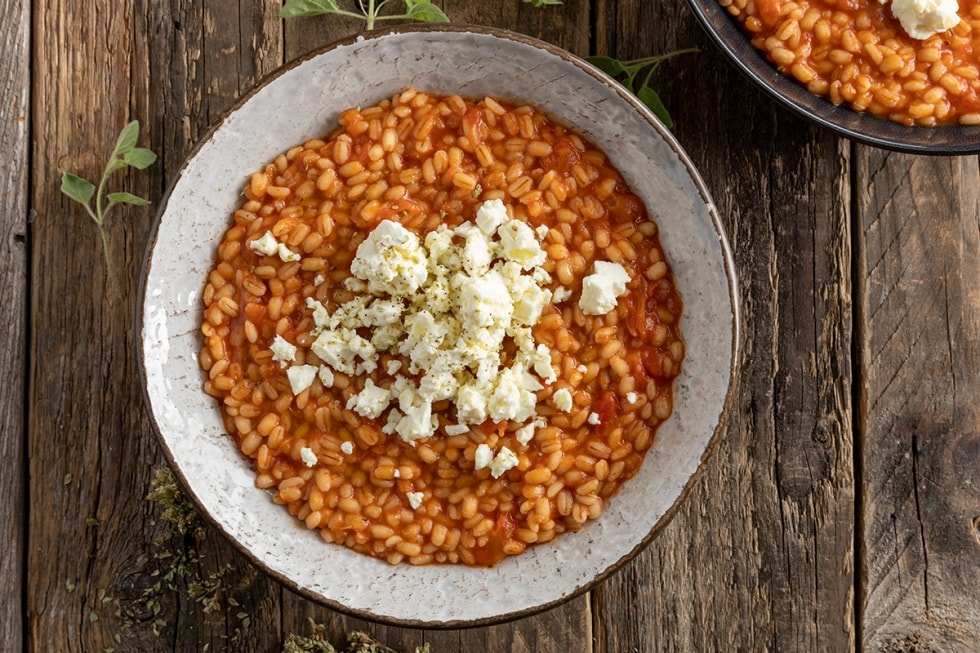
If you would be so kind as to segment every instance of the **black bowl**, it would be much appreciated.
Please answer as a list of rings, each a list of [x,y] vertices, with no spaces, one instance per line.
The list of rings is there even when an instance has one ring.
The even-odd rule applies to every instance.
[[[813,94],[795,80],[780,73],[750,42],[737,23],[716,0],[687,0],[703,28],[740,71],[777,101],[805,119],[855,141],[874,146],[907,153],[942,155],[970,154],[980,152],[980,126],[908,127],[834,104],[822,97]]]

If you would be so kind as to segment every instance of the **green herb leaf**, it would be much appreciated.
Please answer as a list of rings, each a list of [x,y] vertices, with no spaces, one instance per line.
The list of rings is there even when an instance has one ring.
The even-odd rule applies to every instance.
[[[306,17],[339,12],[339,7],[336,0],[291,0],[282,7],[279,15],[281,18]]]
[[[114,158],[118,155],[123,155],[132,150],[136,144],[139,132],[139,123],[137,119],[127,124],[121,131],[117,139],[112,158]]]
[[[438,7],[434,5],[428,0],[406,0],[407,13],[405,14],[408,18],[428,23],[442,23],[449,22],[448,16]]]
[[[106,196],[109,201],[110,205],[115,204],[122,203],[140,206],[147,206],[151,202],[127,192],[117,192],[115,193],[110,193]]]
[[[525,3],[530,4],[535,7],[539,8],[547,6],[559,5],[563,4],[563,0],[523,0]]]
[[[95,185],[71,173],[65,173],[62,175],[61,192],[73,200],[83,205],[87,205],[93,196],[96,189]]]
[[[145,169],[151,165],[157,160],[157,156],[153,151],[146,148],[134,148],[126,153],[122,159],[126,164],[139,170]]]
[[[591,56],[586,58],[587,61],[605,73],[614,77],[625,72],[623,64],[618,60],[610,57],[602,56]]]
[[[644,86],[637,91],[636,95],[664,124],[668,128],[672,128],[673,124],[672,120],[666,108],[662,102],[659,96],[654,90],[647,86]]]

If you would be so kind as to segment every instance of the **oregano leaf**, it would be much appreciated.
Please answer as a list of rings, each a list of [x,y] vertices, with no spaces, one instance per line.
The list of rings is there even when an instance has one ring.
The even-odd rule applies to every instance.
[[[138,169],[142,170],[150,166],[156,161],[157,157],[153,151],[146,148],[134,148],[123,157],[123,161],[128,165]]]
[[[281,8],[279,16],[282,18],[303,17],[315,16],[324,14],[335,13],[339,11],[339,7],[336,0],[291,0]]]
[[[62,176],[61,187],[61,192],[71,199],[84,205],[88,205],[96,190],[95,185],[88,181],[79,177],[74,174],[65,172]]]
[[[127,192],[116,192],[107,194],[106,196],[110,204],[124,203],[139,206],[148,206],[151,202]]]
[[[652,111],[664,124],[668,128],[672,128],[673,124],[668,112],[657,93],[651,88],[647,86],[643,86],[636,92],[637,98]]]
[[[113,153],[113,157],[124,155],[130,151],[135,147],[138,138],[139,130],[139,123],[137,119],[127,124],[119,133]]]
[[[406,0],[407,11],[406,16],[414,20],[429,23],[442,23],[449,22],[448,16],[438,7],[432,4],[427,0]]]
[[[593,65],[598,68],[603,72],[614,77],[626,71],[625,69],[620,61],[611,57],[601,56],[589,56],[586,60]]]

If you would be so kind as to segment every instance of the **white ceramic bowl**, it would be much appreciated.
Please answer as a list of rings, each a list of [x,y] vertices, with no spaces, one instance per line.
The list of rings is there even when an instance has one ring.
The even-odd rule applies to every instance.
[[[160,209],[147,255],[139,310],[141,361],[146,398],[164,447],[177,474],[204,514],[259,566],[304,596],[367,618],[415,626],[450,627],[492,623],[552,606],[585,590],[625,563],[663,527],[692,483],[723,427],[737,370],[739,321],[731,255],[715,207],[692,165],[668,131],[622,87],[569,53],[526,37],[482,28],[447,26],[390,30],[344,41],[285,67],[246,96],[211,130],[186,161]],[[223,429],[217,403],[202,391],[204,376],[199,366],[202,287],[248,175],[288,147],[332,130],[341,109],[371,105],[411,85],[422,90],[479,97],[487,94],[533,103],[601,146],[658,219],[663,244],[685,304],[681,327],[687,344],[683,372],[675,382],[675,414],[662,426],[640,472],[609,503],[603,515],[580,532],[568,533],[491,567],[392,565],[322,541],[253,485],[253,471]]]

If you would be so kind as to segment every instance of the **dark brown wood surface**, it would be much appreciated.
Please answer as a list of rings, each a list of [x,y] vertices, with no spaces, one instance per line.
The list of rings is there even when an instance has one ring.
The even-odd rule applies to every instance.
[[[97,179],[119,129],[130,119],[142,121],[141,144],[156,150],[161,160],[145,173],[119,174],[113,183],[157,203],[192,145],[235,99],[276,66],[360,29],[356,21],[323,17],[280,21],[278,0],[230,1],[0,0],[0,92],[0,196],[0,308],[6,324],[0,344],[0,369],[8,380],[0,397],[0,454],[9,462],[0,482],[0,531],[7,545],[0,562],[0,642],[3,650],[92,652],[279,651],[288,633],[307,634],[311,618],[337,640],[350,629],[363,629],[400,651],[429,641],[433,653],[719,651],[974,651],[980,648],[980,172],[977,157],[937,158],[894,154],[841,140],[777,107],[736,73],[702,33],[682,0],[573,0],[540,10],[518,0],[439,2],[452,19],[514,29],[584,55],[598,53],[630,58],[696,45],[703,51],[667,62],[653,79],[675,119],[674,133],[704,177],[729,231],[740,282],[744,320],[744,368],[726,434],[675,519],[637,559],[592,591],[542,615],[473,630],[423,631],[360,621],[301,599],[259,571],[214,531],[200,539],[176,532],[157,502],[147,500],[155,470],[166,467],[143,407],[135,345],[135,294],[153,210],[129,208],[110,216],[108,232],[120,288],[109,285],[96,226],[57,190],[63,170]]]

